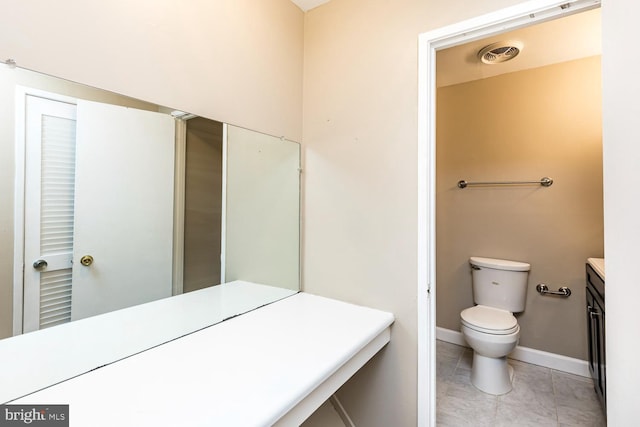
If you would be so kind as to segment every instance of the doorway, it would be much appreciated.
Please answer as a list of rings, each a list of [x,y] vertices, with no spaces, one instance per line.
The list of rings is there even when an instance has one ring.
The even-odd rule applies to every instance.
[[[598,6],[597,2],[575,2],[567,5],[560,2],[532,1],[424,34],[420,36],[419,81],[419,181],[418,185],[419,215],[418,322],[419,333],[418,346],[418,401],[422,403],[418,407],[418,424],[423,426],[436,424],[436,407],[435,403],[436,389],[435,343],[436,337],[436,186],[436,56],[437,51],[511,30],[528,26],[590,9]],[[459,179],[465,179],[462,175]]]

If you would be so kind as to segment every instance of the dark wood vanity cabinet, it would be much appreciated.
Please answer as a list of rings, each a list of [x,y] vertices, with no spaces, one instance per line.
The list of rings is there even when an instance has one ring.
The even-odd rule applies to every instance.
[[[594,270],[588,263],[586,266],[586,306],[588,337],[589,367],[594,383],[594,387],[597,394],[606,413],[606,360],[605,337],[605,319],[604,288],[604,281]]]

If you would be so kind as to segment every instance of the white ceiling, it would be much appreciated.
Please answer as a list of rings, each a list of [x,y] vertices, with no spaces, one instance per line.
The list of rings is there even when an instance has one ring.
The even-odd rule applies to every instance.
[[[498,75],[567,61],[601,54],[601,37],[600,8],[543,23],[447,49],[437,52],[436,66],[437,86],[444,86],[491,77]],[[492,43],[507,40],[517,40],[523,43],[523,48],[519,55],[511,61],[492,65],[484,64],[477,59],[477,51]]]
[[[316,7],[317,7],[322,4],[326,3],[331,0],[290,0],[305,12]]]

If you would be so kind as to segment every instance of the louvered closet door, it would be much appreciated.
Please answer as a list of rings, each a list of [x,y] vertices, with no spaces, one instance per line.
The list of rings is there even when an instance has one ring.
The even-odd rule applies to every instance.
[[[25,240],[24,309],[23,332],[29,332],[67,322],[71,320],[71,293],[74,205],[76,110],[75,105],[27,95],[26,109],[25,216]],[[33,263],[45,261],[47,266],[35,268]]]

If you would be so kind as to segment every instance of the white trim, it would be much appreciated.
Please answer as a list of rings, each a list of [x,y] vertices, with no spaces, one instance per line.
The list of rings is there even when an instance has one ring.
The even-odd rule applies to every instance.
[[[589,378],[591,378],[588,361],[526,347],[521,346],[517,346],[509,356],[510,359],[516,360],[548,368],[567,373]],[[444,328],[436,327],[436,338],[441,341],[466,347],[469,347],[466,342],[462,333]]]
[[[346,411],[346,410],[339,399],[336,394],[334,394],[328,399],[332,405],[334,409],[341,419],[346,427],[355,427],[355,424]]]
[[[174,232],[172,282],[172,295],[183,294],[184,266],[184,247],[185,209],[186,155],[186,130],[187,132],[186,120],[192,115],[184,115],[179,117],[175,118],[175,155],[174,178]]]
[[[21,334],[23,327],[23,304],[24,290],[23,286],[24,278],[24,219],[25,157],[25,131],[26,109],[26,88],[16,87],[15,96],[15,128],[14,132],[15,140],[14,146],[15,150],[14,201],[14,256],[13,279],[13,336]]]
[[[559,371],[581,376],[587,378],[591,378],[588,361],[530,348],[519,346],[509,355],[509,358],[520,361],[550,368]]]
[[[12,330],[13,336],[23,334],[24,274],[24,226],[25,204],[25,165],[26,157],[25,153],[26,147],[25,142],[26,96],[33,96],[76,105],[76,98],[57,94],[37,89],[15,85],[15,111],[14,134],[15,161],[14,182],[14,250],[13,281],[13,321]]]
[[[303,244],[302,240],[303,232],[303,192],[302,187],[303,159],[302,148],[300,144],[294,141],[289,141],[298,144],[298,173],[298,244],[298,291],[303,289],[302,283],[303,273]]]
[[[419,86],[418,153],[418,246],[417,250],[418,264],[417,314],[418,318],[418,352],[417,385],[418,401],[428,403],[418,403],[417,425],[423,427],[428,425],[435,426],[436,400],[435,381],[430,380],[435,378],[435,311],[436,307],[435,288],[435,216],[435,180],[433,176],[435,172],[435,143],[430,145],[427,141],[435,141],[435,114],[427,115],[427,111],[435,111],[435,96],[432,92],[435,88],[435,50],[430,49],[425,38],[421,37],[419,41],[419,69],[418,82]]]
[[[418,427],[435,426],[436,403],[435,394],[435,308],[436,303],[435,262],[435,193],[434,189],[435,161],[435,55],[437,50],[453,46],[510,30],[599,7],[601,0],[530,0],[522,3],[419,35],[418,46],[418,234],[417,308],[418,334],[417,399],[418,403],[417,422]]]
[[[220,283],[226,283],[226,251],[227,207],[227,174],[228,152],[228,124],[223,122],[222,149],[222,190],[221,213],[221,229],[220,242],[221,246],[220,259]]]
[[[422,34],[419,37],[428,41],[430,47],[438,50],[466,43],[493,35],[536,24],[599,7],[602,0],[530,0],[519,4],[444,27]],[[563,9],[566,4],[570,6]]]
[[[440,327],[436,327],[436,339],[442,341],[466,347],[469,347],[465,339],[463,334],[461,332],[448,329]]]

